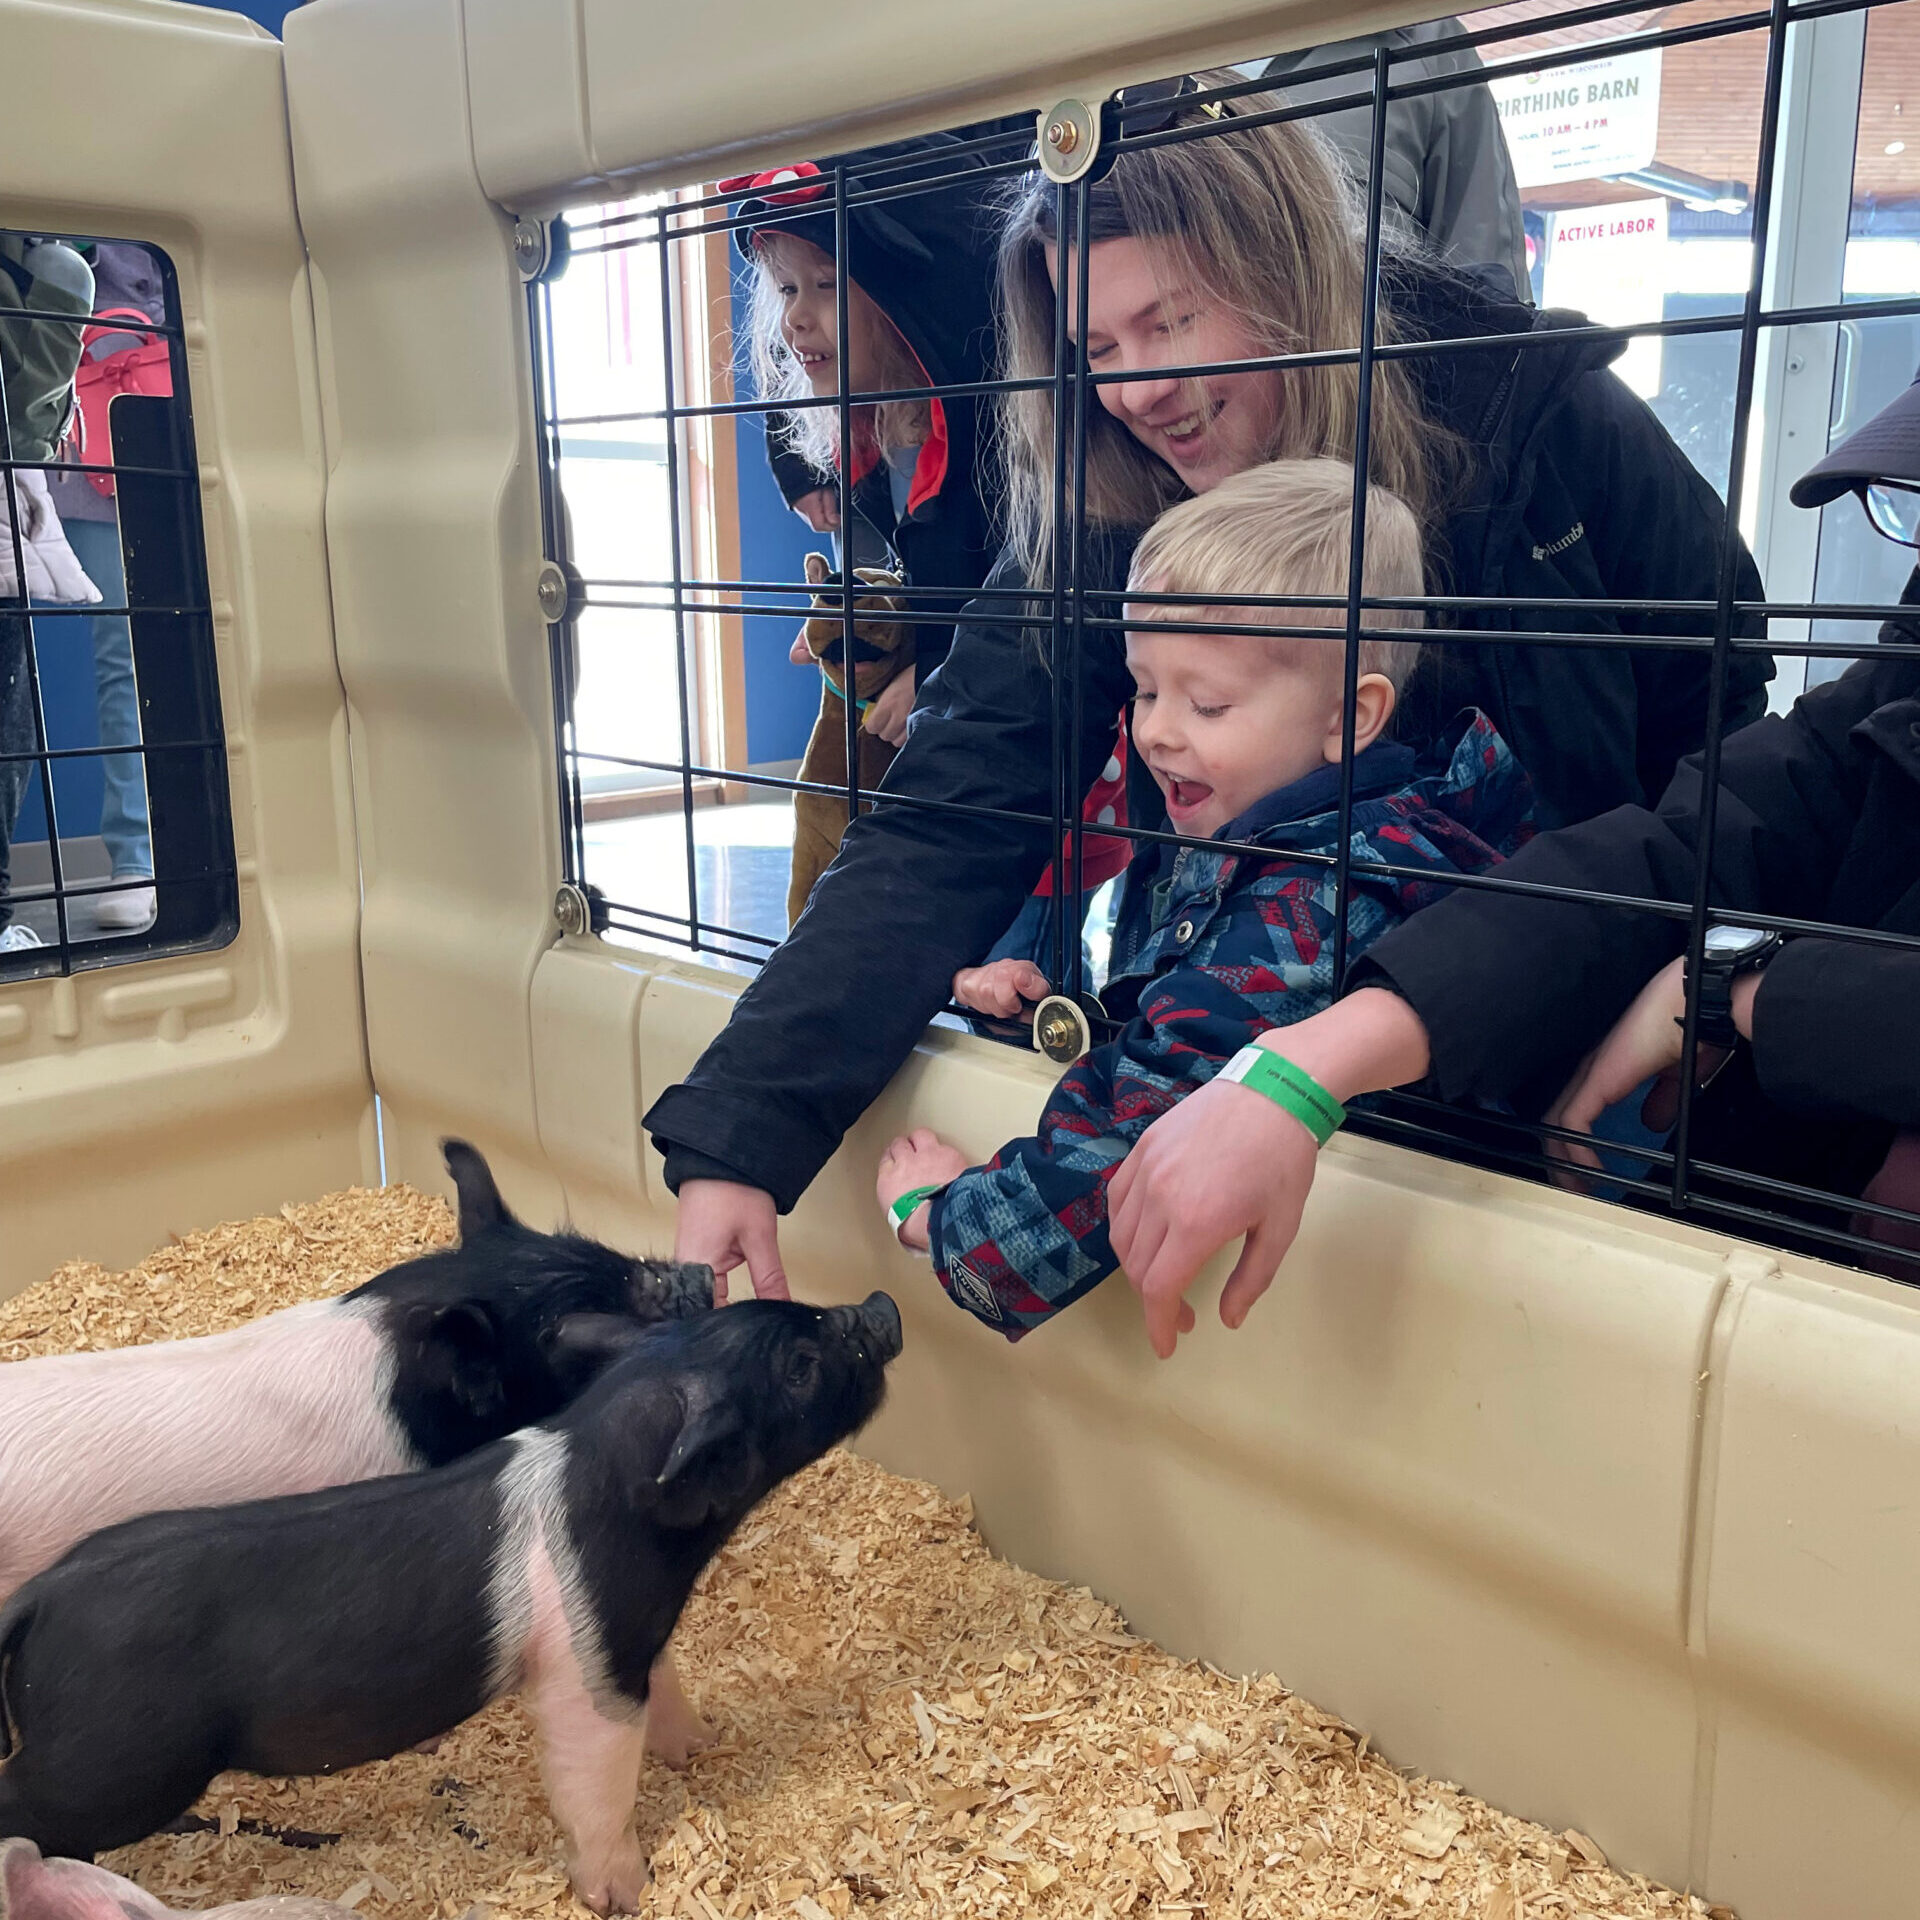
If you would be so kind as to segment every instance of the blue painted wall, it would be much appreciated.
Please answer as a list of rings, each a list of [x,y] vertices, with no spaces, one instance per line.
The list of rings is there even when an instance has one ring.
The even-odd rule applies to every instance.
[[[801,615],[748,616],[745,620],[745,688],[748,762],[754,766],[800,759],[820,704],[819,670],[794,664],[787,656]],[[770,583],[803,580],[805,555],[811,550],[832,554],[830,538],[816,534],[786,504],[767,466],[762,415],[737,415],[732,422],[736,438],[740,550],[743,579]],[[734,338],[743,339],[746,320],[744,268],[731,289]]]
[[[281,34],[285,14],[293,9],[287,0],[216,0],[224,9],[240,13],[255,21],[277,35]],[[198,0],[202,4],[215,3],[215,0]],[[292,0],[292,4],[298,4],[298,0]]]

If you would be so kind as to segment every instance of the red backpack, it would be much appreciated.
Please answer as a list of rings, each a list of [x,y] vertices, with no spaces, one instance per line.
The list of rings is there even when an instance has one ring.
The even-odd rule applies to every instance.
[[[82,460],[100,464],[112,464],[111,403],[121,393],[163,398],[172,396],[170,345],[165,337],[153,333],[147,314],[131,308],[102,309],[82,335],[82,356],[75,378],[75,435]],[[101,338],[118,333],[146,335],[144,343],[91,361],[86,351]],[[112,498],[115,488],[110,474],[88,472],[84,477],[102,497]],[[104,325],[105,321],[136,323]]]

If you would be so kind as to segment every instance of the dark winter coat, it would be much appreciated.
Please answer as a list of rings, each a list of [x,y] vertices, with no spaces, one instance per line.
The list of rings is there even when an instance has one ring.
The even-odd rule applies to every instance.
[[[1723,745],[1710,900],[1718,908],[1920,937],[1920,660],[1864,660],[1803,696],[1787,716],[1766,718]],[[1686,922],[1614,905],[1588,905],[1483,892],[1451,899],[1383,938],[1354,972],[1352,984],[1390,984],[1420,1013],[1432,1040],[1432,1082],[1448,1100],[1508,1100],[1525,1112],[1541,1111],[1653,975],[1683,950]],[[1888,948],[1802,934],[1768,965],[1754,1004],[1753,1041],[1697,1102],[1691,1148],[1696,1158],[1856,1196],[1884,1159],[1896,1128],[1920,1128],[1920,947]],[[1502,870],[1505,877],[1638,899],[1690,903],[1696,885],[1703,778],[1699,759],[1688,759],[1655,811],[1633,806],[1537,839]],[[1920,635],[1889,625],[1882,637],[1911,642]],[[1920,574],[1904,597],[1920,603]]]
[[[867,150],[849,159],[848,194],[902,188],[916,180],[952,180],[923,193],[908,193],[847,208],[848,273],[898,329],[933,385],[977,383],[990,378],[994,355],[992,299],[996,230],[991,204],[993,179],[980,175],[982,156],[960,152],[956,136],[936,135]],[[984,495],[986,403],[976,395],[956,395],[933,402],[934,431],[910,478],[904,512],[898,512],[884,463],[854,474],[853,509],[893,557],[851,540],[856,564],[892,565],[913,587],[973,590],[983,583],[993,556],[990,516]],[[738,229],[745,249],[756,233],[791,232],[833,256],[836,236],[828,182],[796,170],[800,177],[762,188],[735,208],[738,214],[766,214],[753,228]],[[779,447],[775,428],[774,475],[789,503],[830,481],[790,448]],[[916,673],[921,682],[946,657],[952,626],[930,622],[916,627]],[[920,611],[958,614],[961,592],[921,601]]]
[[[1052,687],[1042,654],[998,606],[981,606],[959,628],[950,658],[929,683],[885,790],[999,813],[881,805],[855,823],[789,940],[772,955],[686,1081],[656,1100],[645,1122],[668,1155],[667,1178],[726,1177],[762,1187],[789,1210],[946,1001],[954,972],[979,960],[1011,922],[1052,853]],[[1447,527],[1453,592],[1713,599],[1725,520],[1715,497],[1642,403],[1603,369],[1611,348],[1557,341],[1536,349],[1478,349],[1419,364],[1433,411],[1476,449],[1471,491]],[[1679,757],[1705,740],[1706,683],[1702,656],[1511,645],[1435,647],[1449,668],[1441,702],[1429,679],[1409,742],[1437,739],[1462,706],[1484,710],[1532,777],[1543,821],[1582,817],[1658,796]],[[1455,278],[1424,277],[1398,288],[1396,305],[1408,324],[1431,337],[1561,330],[1570,319],[1500,301]],[[1132,685],[1116,630],[1087,630],[1078,711],[1067,716],[1089,776],[1107,762]],[[1089,614],[1115,617],[1134,537],[1092,528],[1085,549]],[[1528,610],[1526,619],[1573,631],[1636,631],[1631,623],[1571,607]],[[1128,819],[1149,829],[1165,820],[1157,790],[1136,766]],[[1771,663],[1745,656],[1729,713],[1752,706]],[[1497,610],[1474,618],[1494,630],[1513,624]],[[1016,569],[1003,560],[994,583],[1019,585]],[[1758,580],[1746,562],[1741,593],[1757,597]]]
[[[1447,259],[1464,266],[1483,263],[1502,267],[1523,299],[1529,287],[1522,206],[1495,100],[1488,85],[1476,83],[1390,100],[1386,111],[1383,198],[1388,220],[1396,219]],[[1365,71],[1317,81],[1300,76],[1384,46],[1405,54],[1456,37],[1465,31],[1458,18],[1444,18],[1279,56],[1268,63],[1261,78],[1298,104],[1369,91],[1372,77]],[[1329,139],[1364,192],[1371,160],[1372,105],[1358,105],[1322,114],[1308,123]],[[1465,48],[1399,58],[1391,75],[1399,83],[1482,70],[1478,53]]]
[[[1710,616],[1609,614],[1576,604],[1584,600],[1716,600],[1726,522],[1722,500],[1674,444],[1651,410],[1607,369],[1625,343],[1553,340],[1583,316],[1519,306],[1468,276],[1422,277],[1390,287],[1402,321],[1425,339],[1506,334],[1515,344],[1411,359],[1430,413],[1462,435],[1476,457],[1445,526],[1435,591],[1567,603],[1485,610],[1457,619],[1462,628],[1615,636],[1711,635]],[[1433,738],[1466,705],[1488,712],[1534,781],[1543,828],[1584,819],[1626,802],[1652,803],[1664,792],[1681,757],[1704,743],[1709,671],[1706,651],[1429,643],[1395,729],[1413,741]],[[1774,663],[1763,652],[1734,655],[1726,687],[1726,732],[1764,713]],[[1755,602],[1764,594],[1757,568],[1739,543],[1735,599]],[[1763,637],[1759,615],[1735,622],[1736,636]]]
[[[931,1257],[940,1282],[957,1304],[1015,1340],[1091,1289],[1118,1266],[1108,1236],[1107,1183],[1151,1121],[1207,1081],[1257,1035],[1324,1011],[1335,995],[1336,874],[1329,863],[1340,843],[1339,769],[1325,767],[1263,800],[1221,831],[1219,838],[1272,850],[1264,856],[1154,847],[1168,871],[1154,884],[1130,884],[1113,945],[1114,961],[1102,1002],[1133,1014],[1118,1036],[1074,1063],[1050,1096],[1036,1134],[1007,1143],[985,1166],[968,1169],[934,1198],[930,1221]],[[1349,954],[1358,955],[1407,917],[1446,895],[1451,874],[1486,870],[1531,828],[1528,782],[1490,723],[1474,715],[1444,759],[1421,770],[1410,748],[1378,742],[1356,758],[1350,847],[1355,864],[1346,902]],[[1366,863],[1400,870],[1369,874]]]

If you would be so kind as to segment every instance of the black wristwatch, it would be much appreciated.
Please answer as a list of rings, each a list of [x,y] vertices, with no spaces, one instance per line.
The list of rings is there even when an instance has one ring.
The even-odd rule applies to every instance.
[[[1740,1039],[1732,1014],[1732,991],[1736,979],[1764,968],[1785,944],[1777,932],[1717,924],[1706,931],[1698,991],[1699,1009],[1696,1033],[1700,1043],[1732,1050]]]

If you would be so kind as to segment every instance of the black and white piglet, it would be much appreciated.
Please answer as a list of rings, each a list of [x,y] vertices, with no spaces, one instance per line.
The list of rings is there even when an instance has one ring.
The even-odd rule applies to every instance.
[[[649,1707],[649,1679],[698,1574],[758,1499],[863,1425],[879,1405],[902,1332],[893,1300],[878,1292],[857,1308],[759,1300],[636,1333],[630,1350],[563,1414],[432,1472],[228,1508],[152,1514],[92,1537],[26,1585],[0,1613],[0,1835],[24,1835],[49,1853],[83,1856],[141,1838],[185,1810],[221,1770],[310,1775],[372,1760],[438,1736],[504,1693],[519,1690],[534,1720],[553,1813],[567,1838],[576,1892],[598,1912],[635,1910],[648,1876],[632,1817]]]
[[[91,1353],[40,1357],[0,1365],[0,1599],[91,1531],[145,1512],[262,1498],[439,1465],[557,1411],[595,1376],[623,1327],[710,1309],[714,1282],[710,1268],[635,1259],[580,1236],[536,1233],[506,1209],[483,1157],[464,1141],[442,1143],[459,1196],[460,1245],[408,1261],[336,1299],[298,1305],[220,1335]]]

